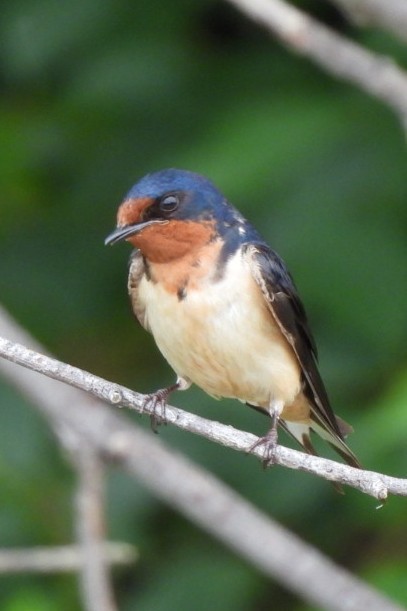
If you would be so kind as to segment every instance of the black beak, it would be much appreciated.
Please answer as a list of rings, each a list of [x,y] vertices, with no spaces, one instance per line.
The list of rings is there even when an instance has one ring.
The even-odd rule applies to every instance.
[[[160,224],[169,222],[161,219],[153,219],[148,221],[132,225],[128,225],[123,227],[118,227],[110,234],[106,237],[104,244],[107,245],[112,245],[129,237],[137,233],[145,228],[154,224],[160,223]]]

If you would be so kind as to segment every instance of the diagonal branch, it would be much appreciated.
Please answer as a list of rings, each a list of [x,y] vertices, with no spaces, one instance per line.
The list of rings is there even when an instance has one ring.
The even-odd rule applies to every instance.
[[[73,436],[79,436],[106,458],[121,464],[128,472],[139,479],[147,488],[225,544],[267,575],[273,577],[312,605],[334,611],[358,611],[363,608],[372,611],[401,611],[401,607],[335,564],[317,550],[304,542],[272,520],[214,477],[175,452],[166,448],[162,441],[138,428],[86,394],[7,362],[0,361],[1,369],[9,381],[22,391],[53,424],[66,441]],[[114,403],[123,395],[140,396],[91,375],[38,354],[7,340],[0,340],[1,354],[8,358],[60,378],[63,370],[71,374],[71,382],[78,386],[84,385],[89,392],[97,395],[100,391]],[[229,427],[208,423],[215,430],[220,426],[226,437]],[[4,327],[8,318],[0,311],[0,327]],[[238,432],[250,443],[254,437]],[[183,418],[181,411],[171,408],[171,412]],[[18,328],[14,325],[13,336],[20,336]]]
[[[311,59],[331,74],[354,84],[364,91],[377,98],[393,109],[400,118],[404,128],[407,129],[407,73],[397,66],[391,58],[372,52],[336,33],[306,14],[283,0],[228,0],[248,16],[262,25],[272,32],[289,48]]]
[[[128,407],[140,413],[153,413],[148,405],[143,408],[145,396],[91,374],[85,371],[41,354],[0,337],[0,356],[25,367],[88,392],[98,398],[117,406]],[[308,455],[282,446],[277,446],[275,462],[282,466],[302,470],[339,483],[351,486],[382,501],[390,494],[407,496],[407,480],[393,477],[374,472],[361,470],[321,457]],[[239,451],[245,452],[257,441],[254,435],[233,428],[192,414],[171,406],[166,407],[166,420],[178,427]],[[261,449],[257,448],[253,453],[259,458],[264,458]]]
[[[407,42],[407,2],[404,0],[328,0],[332,3],[336,4],[340,7],[359,25],[366,26],[373,25],[384,28],[398,37],[405,42]]]

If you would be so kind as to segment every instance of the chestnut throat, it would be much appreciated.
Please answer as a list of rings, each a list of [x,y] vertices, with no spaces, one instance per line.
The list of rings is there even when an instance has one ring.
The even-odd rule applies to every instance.
[[[159,283],[167,292],[177,295],[179,300],[185,299],[189,291],[198,289],[205,281],[216,280],[218,265],[222,248],[222,241],[217,237],[213,221],[198,222],[177,220],[173,220],[165,224],[159,224],[148,227],[127,240],[140,250],[145,260],[147,279],[154,283]]]

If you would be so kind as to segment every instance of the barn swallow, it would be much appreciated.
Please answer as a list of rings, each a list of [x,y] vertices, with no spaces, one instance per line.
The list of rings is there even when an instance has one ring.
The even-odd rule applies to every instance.
[[[194,383],[211,396],[234,398],[270,416],[272,421],[271,430],[252,447],[263,445],[266,464],[272,462],[279,425],[294,437],[308,453],[316,453],[311,441],[311,430],[323,438],[352,466],[359,467],[359,461],[343,440],[352,429],[333,412],[317,366],[317,351],[304,309],[291,276],[279,255],[269,247],[256,230],[207,178],[190,171],[167,169],[145,176],[131,188],[118,209],[117,227],[105,240],[106,245],[126,240],[135,248],[131,256],[128,289],[135,316],[144,328],[152,334],[160,351],[177,375],[176,383],[148,396],[148,400],[164,409],[169,394],[175,390],[184,390]]]

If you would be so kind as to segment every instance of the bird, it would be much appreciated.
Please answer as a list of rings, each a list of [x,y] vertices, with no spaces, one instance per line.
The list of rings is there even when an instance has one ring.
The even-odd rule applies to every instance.
[[[125,240],[134,248],[130,259],[128,289],[133,311],[141,326],[152,334],[158,348],[177,376],[176,383],[146,396],[156,409],[161,405],[162,415],[169,395],[176,390],[187,390],[193,383],[214,398],[235,398],[272,418],[268,432],[247,450],[264,445],[264,465],[270,465],[274,459],[279,426],[291,435],[308,454],[317,454],[310,435],[314,433],[330,444],[349,465],[360,468],[359,460],[345,442],[345,437],[354,429],[333,412],[317,363],[317,349],[303,305],[292,277],[283,260],[266,242],[254,227],[223,195],[208,178],[190,171],[171,168],[150,173],[140,179],[129,191],[118,208],[116,229],[104,240],[109,246]]]

